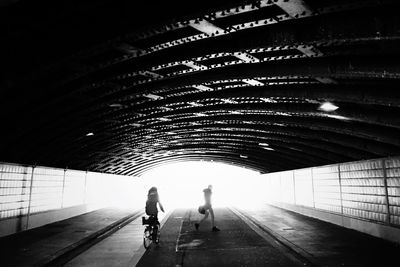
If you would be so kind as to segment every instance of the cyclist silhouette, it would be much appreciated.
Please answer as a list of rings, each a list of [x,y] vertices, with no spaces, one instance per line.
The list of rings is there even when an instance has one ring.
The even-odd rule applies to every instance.
[[[199,213],[206,215],[197,223],[195,223],[195,227],[197,231],[198,230],[200,225],[203,221],[207,219],[209,214],[211,215],[212,231],[215,232],[220,231],[220,229],[215,226],[214,213],[211,202],[212,189],[212,185],[209,185],[208,188],[207,188],[203,190],[204,194],[205,203],[204,205],[199,207]]]
[[[158,213],[157,202],[162,212],[164,212],[164,210],[163,206],[160,201],[157,189],[156,187],[151,187],[148,192],[145,210],[146,214],[151,217],[149,217],[150,223],[155,225],[155,231],[157,231],[160,224],[158,220]]]

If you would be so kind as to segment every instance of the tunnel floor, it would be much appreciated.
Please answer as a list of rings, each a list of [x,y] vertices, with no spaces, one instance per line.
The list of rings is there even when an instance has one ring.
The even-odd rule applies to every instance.
[[[202,217],[193,209],[180,209],[167,213],[161,221],[161,238],[159,246],[153,245],[147,250],[143,249],[142,240],[143,227],[141,223],[142,211],[103,209],[11,236],[0,238],[0,245],[2,253],[2,266],[51,266],[55,265],[78,266],[282,266],[392,266],[397,264],[400,246],[356,231],[343,228],[268,205],[253,209],[220,208],[215,210],[216,224],[222,231],[212,233],[209,219],[196,230],[193,224]],[[104,230],[110,224],[116,225],[116,229],[110,233]],[[118,226],[118,222],[131,216],[129,223]],[[90,246],[84,243],[92,237]],[[57,258],[64,258],[60,262]]]

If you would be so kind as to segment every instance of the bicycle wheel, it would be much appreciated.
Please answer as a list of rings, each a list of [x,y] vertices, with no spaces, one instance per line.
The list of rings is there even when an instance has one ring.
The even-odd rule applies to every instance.
[[[156,242],[156,244],[158,244],[160,240],[160,228],[158,228]]]
[[[151,234],[149,229],[147,227],[144,232],[143,243],[144,247],[146,248],[144,249],[148,249],[151,244],[152,240]]]

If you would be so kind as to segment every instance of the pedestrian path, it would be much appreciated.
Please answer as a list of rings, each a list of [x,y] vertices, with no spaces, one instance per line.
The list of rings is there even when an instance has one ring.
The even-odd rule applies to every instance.
[[[50,224],[13,235],[0,238],[1,266],[7,267],[16,266],[20,267],[27,266],[41,266],[49,262],[72,247],[102,230],[133,214],[135,210],[127,209],[105,208]]]
[[[277,236],[287,241],[290,246],[296,250],[302,251],[311,256],[314,261],[324,266],[396,266],[400,252],[400,246],[396,244],[353,230],[345,228],[329,223],[305,216],[270,205],[264,205],[261,207],[253,209],[239,210],[253,218],[260,224]]]

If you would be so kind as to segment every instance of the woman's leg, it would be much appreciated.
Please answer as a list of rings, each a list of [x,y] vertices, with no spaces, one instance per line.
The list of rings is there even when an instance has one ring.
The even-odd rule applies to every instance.
[[[201,223],[208,218],[209,213],[208,209],[205,213],[205,216],[200,220],[199,225]]]
[[[211,214],[211,219],[212,227],[215,227],[214,216],[213,208],[211,206],[209,209],[210,216]]]

